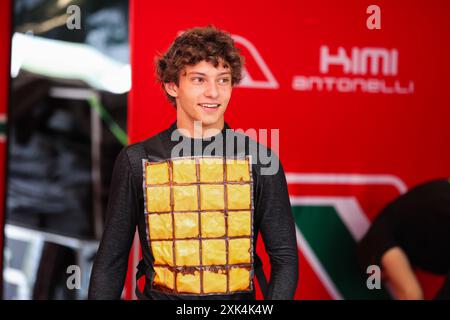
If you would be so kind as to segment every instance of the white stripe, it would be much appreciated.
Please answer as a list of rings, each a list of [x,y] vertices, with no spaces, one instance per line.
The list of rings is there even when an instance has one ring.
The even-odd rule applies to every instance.
[[[69,99],[76,100],[85,100],[89,99],[93,97],[99,97],[98,93],[92,89],[76,88],[55,87],[51,87],[49,91],[49,96],[53,97],[54,98]]]
[[[383,174],[349,174],[331,173],[327,174],[317,173],[286,173],[286,178],[288,183],[317,184],[334,184],[357,185],[391,185],[397,188],[400,193],[401,194],[405,193],[408,189],[405,183],[399,178],[393,175]]]
[[[250,41],[243,37],[238,35],[232,35],[233,40],[237,43],[239,43],[245,47],[249,52],[258,66],[260,70],[263,74],[267,80],[254,80],[251,76],[247,69],[244,66],[243,71],[244,77],[238,86],[241,87],[255,88],[266,89],[275,89],[279,88],[279,84],[270,70],[262,57],[254,45]]]
[[[309,263],[324,286],[333,299],[337,300],[341,300],[343,299],[342,295],[336,287],[323,267],[306,240],[296,225],[297,245],[301,250],[307,259]]]
[[[357,200],[353,197],[328,197],[310,196],[306,197],[300,196],[291,196],[290,199],[292,205],[319,205],[323,206],[326,205],[335,207],[337,213],[353,237],[355,241],[359,241],[364,235],[370,227],[370,222],[367,218],[363,210],[360,206]]]

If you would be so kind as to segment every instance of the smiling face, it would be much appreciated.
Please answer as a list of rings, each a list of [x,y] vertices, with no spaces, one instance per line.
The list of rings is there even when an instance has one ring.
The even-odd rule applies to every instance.
[[[230,68],[225,68],[221,62],[217,67],[204,60],[194,65],[186,65],[185,69],[180,73],[179,81],[179,85],[172,83],[165,84],[165,88],[168,94],[175,98],[177,107],[177,124],[178,128],[186,128],[192,135],[194,126],[194,121],[201,121],[203,131],[207,129],[215,129],[222,130],[224,123],[224,114],[230,100],[232,91],[232,80]]]

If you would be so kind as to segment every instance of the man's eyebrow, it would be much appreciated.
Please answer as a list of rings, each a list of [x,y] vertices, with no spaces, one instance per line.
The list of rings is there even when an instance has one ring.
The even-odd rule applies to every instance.
[[[201,72],[191,71],[192,72],[188,72],[187,75],[195,74],[199,75],[206,76],[206,74]],[[224,75],[231,74],[231,71],[224,71],[226,72],[222,72],[218,74],[219,76]]]

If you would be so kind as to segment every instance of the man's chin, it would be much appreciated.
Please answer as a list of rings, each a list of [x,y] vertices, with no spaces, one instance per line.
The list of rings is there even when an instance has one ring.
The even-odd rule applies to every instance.
[[[198,121],[204,126],[213,126],[216,124],[217,124],[221,123],[220,119],[222,118],[215,116],[201,115],[203,116],[199,117],[197,121]]]

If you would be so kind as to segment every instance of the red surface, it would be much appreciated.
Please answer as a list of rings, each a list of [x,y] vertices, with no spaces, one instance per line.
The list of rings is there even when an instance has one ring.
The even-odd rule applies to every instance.
[[[225,119],[234,128],[280,128],[280,155],[285,171],[294,173],[385,174],[396,176],[409,187],[433,178],[450,176],[449,121],[450,115],[447,73],[450,69],[450,43],[444,39],[450,39],[450,2],[443,0],[432,1],[377,1],[382,17],[381,30],[367,30],[366,25],[366,9],[372,1],[265,1],[229,1],[225,4],[212,2],[200,7],[188,1],[153,2],[131,0],[130,21],[132,76],[132,90],[129,97],[128,128],[131,142],[139,141],[164,129],[175,119],[175,113],[155,79],[154,57],[157,53],[165,51],[179,31],[196,26],[211,24],[247,39],[256,47],[280,85],[278,89],[235,88]],[[323,45],[328,46],[333,55],[342,46],[349,54],[352,48],[372,47],[398,50],[398,71],[396,75],[368,74],[360,76],[365,79],[373,78],[391,82],[397,80],[403,83],[414,82],[413,94],[353,93],[306,91],[293,90],[292,82],[295,75],[355,78],[359,75],[345,74],[341,66],[331,66],[328,74],[322,74],[319,69],[320,59],[319,48]],[[397,195],[395,190],[386,188],[369,192],[363,188],[337,188],[329,186],[320,191],[333,196],[345,192],[357,196],[370,221],[385,203]],[[329,296],[302,255],[300,282],[296,299],[325,299]],[[249,72],[254,79],[263,80],[264,76],[247,49],[243,48]],[[292,193],[299,186],[290,186]]]

